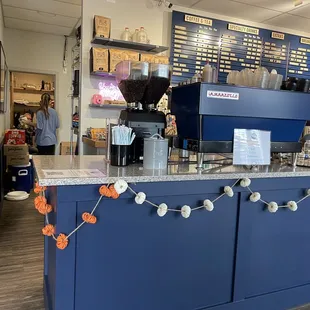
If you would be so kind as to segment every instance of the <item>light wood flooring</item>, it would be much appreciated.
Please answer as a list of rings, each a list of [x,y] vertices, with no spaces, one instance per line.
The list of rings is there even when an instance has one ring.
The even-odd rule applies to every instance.
[[[43,237],[41,233],[41,229],[43,224],[43,217],[33,208],[33,198],[27,200],[22,202],[5,202],[2,214],[0,220],[0,310],[44,310],[43,291]]]
[[[33,199],[30,197],[27,201],[19,202],[5,202],[2,215],[0,219],[0,310],[44,310],[43,289],[43,237],[41,233],[41,229],[43,224],[43,218],[34,208],[33,203]],[[306,306],[295,310],[310,310],[310,306]],[[271,309],[261,309],[264,310],[273,310]]]

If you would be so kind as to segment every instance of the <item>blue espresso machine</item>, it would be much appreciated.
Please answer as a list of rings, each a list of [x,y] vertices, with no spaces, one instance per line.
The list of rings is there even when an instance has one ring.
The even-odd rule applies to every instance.
[[[310,94],[297,92],[268,90],[264,89],[205,83],[196,83],[173,88],[172,95],[172,112],[176,117],[180,149],[196,152],[200,155],[204,153],[233,153],[233,143],[234,129],[254,129],[271,131],[271,153],[299,153],[302,148],[301,137],[306,121],[310,119]]]

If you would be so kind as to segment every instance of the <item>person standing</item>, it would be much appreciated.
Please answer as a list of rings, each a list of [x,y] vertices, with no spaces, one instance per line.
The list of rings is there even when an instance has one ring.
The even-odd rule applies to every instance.
[[[50,106],[51,98],[47,92],[41,95],[40,108],[37,113],[36,118],[36,123],[28,122],[26,123],[36,128],[35,140],[38,149],[39,155],[55,155],[55,147],[57,143],[57,136],[56,132],[59,127],[59,119],[57,113],[54,109],[49,107]]]

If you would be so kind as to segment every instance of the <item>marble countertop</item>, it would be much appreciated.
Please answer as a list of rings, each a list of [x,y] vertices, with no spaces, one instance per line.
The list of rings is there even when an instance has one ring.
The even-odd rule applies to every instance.
[[[113,183],[121,178],[129,182],[160,182],[177,181],[200,180],[233,179],[238,179],[246,177],[251,178],[264,178],[301,177],[310,176],[310,168],[296,167],[287,166],[287,165],[274,164],[264,167],[261,166],[252,170],[239,166],[213,164],[205,164],[202,171],[196,170],[196,164],[192,163],[180,162],[170,163],[167,171],[144,170],[142,165],[137,164],[126,167],[114,167],[108,164],[103,156],[34,156],[34,162],[40,186],[55,186],[76,185],[99,184]]]

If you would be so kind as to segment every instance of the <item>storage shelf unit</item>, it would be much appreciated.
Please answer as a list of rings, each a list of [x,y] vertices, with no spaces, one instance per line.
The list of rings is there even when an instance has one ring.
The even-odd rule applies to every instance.
[[[54,95],[54,90],[44,90],[30,89],[18,88],[14,88],[14,92],[19,93],[37,94],[49,93],[50,95]]]
[[[125,41],[113,39],[109,38],[95,37],[92,41],[91,43],[99,45],[103,45],[109,47],[115,47],[134,50],[138,51],[154,53],[160,53],[168,50],[169,48],[168,47],[156,45],[139,43],[129,41]]]

